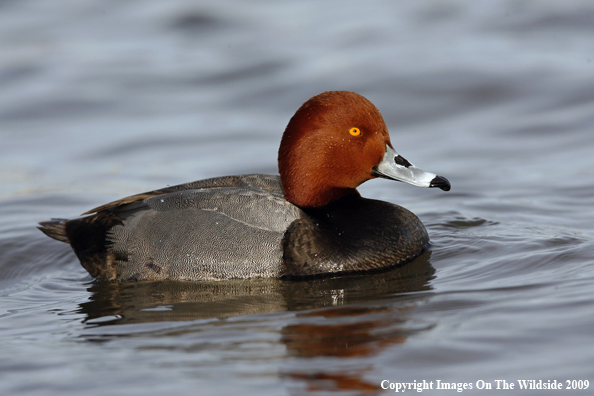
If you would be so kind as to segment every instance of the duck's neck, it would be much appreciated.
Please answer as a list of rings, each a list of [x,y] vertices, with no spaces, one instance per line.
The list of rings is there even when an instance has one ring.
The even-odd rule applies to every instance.
[[[325,206],[346,196],[353,195],[359,195],[358,191],[354,188],[347,188],[322,186],[310,181],[293,182],[285,179],[281,176],[281,182],[285,197],[288,201],[300,207],[306,208],[319,207]]]

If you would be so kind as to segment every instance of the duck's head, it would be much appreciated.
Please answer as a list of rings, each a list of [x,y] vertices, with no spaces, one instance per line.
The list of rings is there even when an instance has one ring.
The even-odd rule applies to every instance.
[[[450,190],[450,183],[444,178],[417,168],[397,153],[392,146],[386,125],[379,111],[369,100],[353,92],[343,91],[331,91],[314,96],[302,105],[291,119],[282,137],[278,158],[281,181],[286,199],[300,207],[320,207],[347,195],[358,194],[356,187],[367,180],[378,177],[404,182],[421,187],[438,187],[445,191]]]

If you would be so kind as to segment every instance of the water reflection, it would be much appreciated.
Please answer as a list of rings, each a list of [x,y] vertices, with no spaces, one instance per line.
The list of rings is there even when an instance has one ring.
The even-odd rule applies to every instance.
[[[123,284],[94,283],[88,290],[93,294],[89,302],[81,304],[79,312],[84,313],[88,330],[83,337],[92,342],[103,342],[131,336],[137,349],[199,351],[222,350],[248,365],[263,359],[270,359],[271,350],[279,350],[286,363],[281,364],[280,376],[289,383],[289,393],[300,394],[304,391],[354,390],[363,394],[374,394],[381,391],[378,384],[369,381],[364,377],[374,368],[360,359],[372,358],[388,347],[404,343],[409,335],[428,329],[412,320],[415,308],[432,294],[414,292],[430,290],[429,282],[435,271],[429,260],[431,253],[427,252],[414,261],[389,271],[367,275],[297,281],[259,280],[238,280],[218,282],[171,282]],[[236,342],[240,339],[240,345],[257,343],[265,355],[237,352],[228,335]],[[293,312],[292,316],[279,322],[276,315],[269,317],[228,319],[245,315],[286,312]],[[261,334],[269,334],[264,342]],[[180,321],[188,321],[179,328]],[[328,365],[328,358],[336,363]],[[155,322],[163,322],[158,327]]]
[[[297,358],[299,362],[306,361],[316,362],[316,358],[334,358],[341,362],[333,365],[324,365],[299,364],[285,371],[283,376],[299,382],[299,388],[308,392],[325,391],[357,391],[362,394],[375,394],[383,391],[378,384],[365,379],[365,375],[372,371],[372,367],[366,367],[363,358],[373,357],[390,346],[403,344],[409,335],[429,328],[410,323],[414,309],[423,300],[429,297],[425,294],[395,294],[429,289],[427,282],[434,271],[427,261],[415,264],[428,265],[424,280],[420,273],[410,277],[389,277],[377,286],[376,301],[371,303],[363,301],[305,311],[297,314],[297,323],[289,324],[282,328],[281,337],[289,356]]]
[[[379,394],[381,392],[387,392],[376,384],[362,379],[364,372],[369,371],[364,369],[351,373],[332,373],[298,374],[296,373],[289,376],[293,379],[303,380],[306,386],[305,389],[307,392],[350,391],[358,391],[358,394],[369,395]],[[303,394],[299,392],[295,394]]]
[[[286,347],[289,355],[300,359],[327,358],[339,358],[343,364],[349,359],[374,356],[390,345],[401,344],[405,342],[408,330],[405,325],[409,312],[418,302],[418,297],[407,301],[406,303],[393,301],[379,306],[351,305],[321,309],[298,314],[299,320],[306,322],[285,326],[282,330],[282,340]],[[301,365],[285,371],[284,377],[297,381],[307,392],[320,391],[355,390],[367,395],[381,391],[379,384],[366,381],[364,376],[372,367],[342,367],[338,370],[334,367],[322,367],[304,368],[308,366]]]

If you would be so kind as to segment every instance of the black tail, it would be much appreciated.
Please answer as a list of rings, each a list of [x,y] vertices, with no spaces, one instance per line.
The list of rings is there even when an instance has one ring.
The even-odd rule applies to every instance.
[[[65,243],[71,243],[66,233],[66,222],[69,220],[63,219],[53,219],[49,221],[40,222],[38,227],[43,233],[52,238]]]
[[[121,219],[109,211],[104,211],[94,215],[72,220],[58,219],[39,223],[39,229],[48,236],[62,242],[69,243],[83,266],[93,277],[106,280],[112,280],[117,278],[117,273],[114,266],[115,254],[108,250],[109,242],[106,240],[108,231],[116,225],[124,225]],[[128,258],[121,258],[124,260]]]

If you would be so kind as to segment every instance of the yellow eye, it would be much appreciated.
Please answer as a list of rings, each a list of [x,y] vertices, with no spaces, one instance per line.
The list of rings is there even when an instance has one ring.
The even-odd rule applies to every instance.
[[[360,129],[356,127],[354,127],[350,129],[349,132],[352,136],[359,136],[361,133]]]

